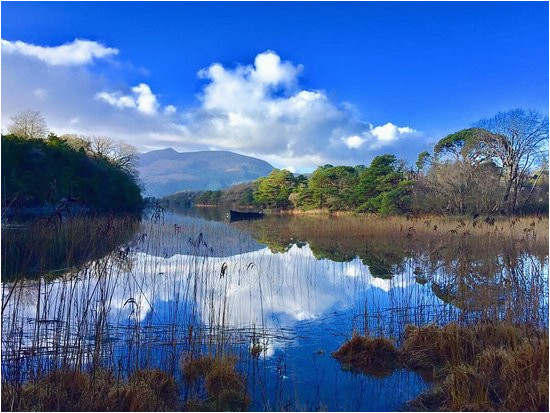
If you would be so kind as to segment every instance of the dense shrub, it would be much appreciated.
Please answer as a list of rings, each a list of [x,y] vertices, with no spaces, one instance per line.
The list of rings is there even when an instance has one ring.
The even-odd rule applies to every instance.
[[[74,199],[97,211],[136,212],[142,207],[141,189],[137,183],[135,174],[111,161],[108,157],[92,155],[83,148],[77,149],[65,139],[50,134],[46,139],[23,138],[13,135],[2,135],[2,193],[3,207],[33,207],[58,204],[65,199]]]

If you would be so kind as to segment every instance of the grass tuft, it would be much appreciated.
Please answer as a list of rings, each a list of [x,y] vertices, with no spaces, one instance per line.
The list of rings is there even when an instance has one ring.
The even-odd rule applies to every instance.
[[[370,338],[355,335],[332,355],[346,366],[373,376],[389,375],[396,368],[401,366],[418,372],[434,381],[432,388],[407,404],[407,409],[435,411],[548,411],[549,344],[548,333],[529,326],[516,326],[505,322],[495,323],[481,323],[471,326],[452,324],[441,327],[430,325],[421,327],[407,326],[401,347],[397,350],[391,341],[383,338]]]
[[[384,338],[374,338],[362,336],[354,334],[352,338],[341,346],[337,351],[333,353],[333,357],[340,361],[345,367],[354,370],[363,372],[376,377],[384,377],[390,375],[397,365],[398,357],[399,353],[392,341]]]
[[[247,394],[246,384],[242,375],[237,372],[236,367],[236,358],[224,356],[226,357],[215,358],[211,356],[200,356],[195,358],[188,356],[182,360],[181,366],[186,383],[195,388],[195,394],[186,402],[186,409],[193,411],[243,411],[247,409],[249,404],[249,398]],[[205,391],[205,395],[200,392],[201,386]]]

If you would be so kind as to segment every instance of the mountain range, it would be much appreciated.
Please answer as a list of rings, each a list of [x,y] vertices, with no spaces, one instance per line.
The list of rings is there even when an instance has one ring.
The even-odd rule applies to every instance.
[[[151,196],[160,197],[177,192],[187,190],[195,191],[223,189],[239,183],[251,181],[268,174],[273,170],[273,166],[263,160],[226,151],[178,152],[172,148],[168,148],[139,154],[137,169],[145,190],[145,196]]]

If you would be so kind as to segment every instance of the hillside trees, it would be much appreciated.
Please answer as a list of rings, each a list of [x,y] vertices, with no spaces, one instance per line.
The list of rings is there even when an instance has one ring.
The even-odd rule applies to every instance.
[[[122,141],[118,141],[108,137],[102,136],[80,136],[72,134],[66,134],[59,137],[75,150],[81,150],[90,156],[107,161],[119,168],[132,175],[136,175],[136,166],[138,157],[135,147]]]
[[[90,156],[84,148],[76,149],[66,140],[51,133],[46,139],[36,138],[25,138],[14,135],[2,135],[2,196],[3,206],[33,207],[37,206],[56,205],[66,198],[78,199],[89,207],[98,211],[125,212],[138,212],[142,206],[141,190],[133,174],[108,159]]]

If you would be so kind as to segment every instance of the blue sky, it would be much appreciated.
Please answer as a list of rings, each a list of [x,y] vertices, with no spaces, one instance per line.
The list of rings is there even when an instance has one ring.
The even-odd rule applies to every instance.
[[[306,171],[321,163],[368,163],[376,154],[392,152],[410,161],[440,138],[475,121],[513,107],[532,108],[548,114],[548,2],[427,3],[130,3],[30,3],[2,2],[2,128],[9,124],[9,116],[27,107],[42,111],[53,131],[91,135],[108,135],[128,141],[142,150],[171,146],[179,150],[224,149],[260,157],[280,166]],[[65,44],[73,48],[66,50],[55,48]],[[84,39],[87,43],[74,44],[75,39]]]

